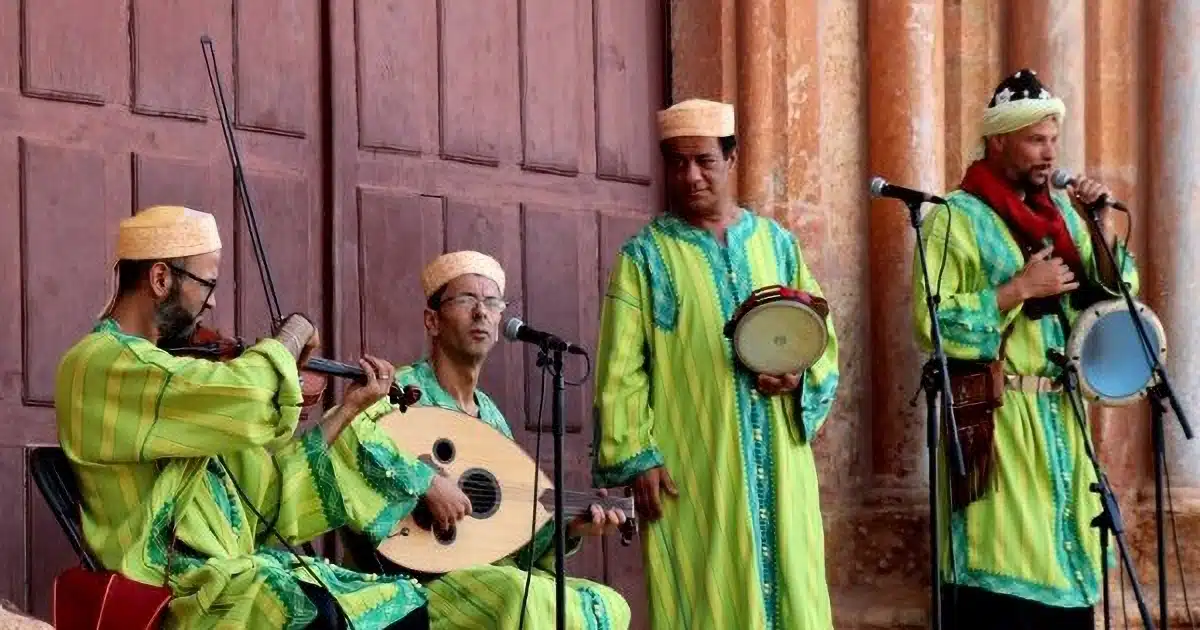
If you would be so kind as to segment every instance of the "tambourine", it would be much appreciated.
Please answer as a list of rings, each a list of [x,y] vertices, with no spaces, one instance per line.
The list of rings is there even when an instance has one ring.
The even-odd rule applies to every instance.
[[[743,367],[757,374],[778,375],[803,372],[818,360],[825,351],[829,337],[826,320],[829,311],[827,302],[823,299],[805,292],[779,285],[773,285],[756,289],[738,308],[724,328],[724,335],[731,340],[736,358]]]
[[[1080,390],[1090,400],[1106,406],[1123,406],[1136,402],[1147,395],[1149,388],[1155,384],[1154,364],[1143,345],[1125,299],[1113,299],[1097,303],[1081,312],[1075,322],[1066,348],[1067,360],[1078,376]],[[1135,307],[1154,353],[1162,363],[1166,357],[1166,334],[1157,316],[1148,306],[1135,300]]]

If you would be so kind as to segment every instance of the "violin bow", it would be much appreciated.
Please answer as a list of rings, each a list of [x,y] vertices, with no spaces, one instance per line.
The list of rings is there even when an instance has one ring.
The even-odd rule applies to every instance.
[[[234,127],[225,97],[212,39],[207,35],[202,35],[201,44],[223,134],[233,171],[235,189],[242,208],[259,272],[266,296],[268,315],[272,323],[271,331],[282,324],[283,317],[277,294],[258,227],[255,214],[234,132]]]

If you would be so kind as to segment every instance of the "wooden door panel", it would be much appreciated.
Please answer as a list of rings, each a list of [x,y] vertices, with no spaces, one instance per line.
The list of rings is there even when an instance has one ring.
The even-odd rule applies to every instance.
[[[423,314],[426,302],[421,281],[421,273],[425,265],[444,250],[445,233],[444,200],[438,197],[399,194],[363,189],[359,193],[359,249],[362,262],[362,304],[364,345],[377,355],[397,364],[407,363],[425,354],[426,345],[423,324]]]
[[[216,116],[216,109],[198,39],[197,25],[205,25],[207,34],[219,45],[226,47],[231,40],[232,24],[231,12],[214,12],[208,4],[187,0],[132,0],[132,109],[136,113],[199,121]],[[218,50],[224,81],[229,81],[232,57]]]
[[[21,203],[24,335],[25,360],[22,369],[25,379],[26,404],[53,405],[56,366],[59,359],[104,306],[111,283],[111,219],[104,203],[106,158],[102,153],[84,148],[56,145],[22,139],[20,143],[22,192]]]

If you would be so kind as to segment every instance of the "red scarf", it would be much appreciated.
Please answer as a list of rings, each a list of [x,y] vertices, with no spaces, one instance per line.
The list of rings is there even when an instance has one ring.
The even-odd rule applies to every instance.
[[[981,199],[1003,219],[1019,244],[1027,250],[1027,256],[1043,249],[1045,240],[1049,239],[1054,245],[1053,255],[1062,259],[1079,279],[1084,277],[1081,257],[1070,233],[1064,216],[1050,197],[1047,185],[1040,187],[1035,191],[1027,194],[1024,200],[1019,197],[1009,182],[980,160],[973,163],[969,166],[960,185],[961,189]]]

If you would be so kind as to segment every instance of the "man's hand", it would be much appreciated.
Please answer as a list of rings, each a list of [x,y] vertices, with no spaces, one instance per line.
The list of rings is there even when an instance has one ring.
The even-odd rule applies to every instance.
[[[1032,255],[1024,267],[997,295],[998,305],[1001,311],[1009,310],[1021,302],[1030,299],[1055,296],[1078,288],[1079,284],[1073,273],[1060,257],[1050,258],[1053,248],[1049,246]]]
[[[661,466],[646,471],[636,478],[633,485],[636,511],[640,517],[644,516],[649,522],[657,521],[662,515],[662,507],[660,499],[660,488],[673,497],[678,497],[678,491],[666,468]]]
[[[441,474],[437,474],[424,496],[425,503],[433,517],[435,526],[441,530],[445,530],[470,513],[472,508],[470,500],[457,485]]]
[[[799,386],[800,378],[797,373],[791,373],[780,376],[774,376],[763,374],[758,374],[756,386],[759,392],[764,395],[771,396],[790,392],[795,390]]]
[[[590,506],[589,514],[577,517],[568,524],[568,535],[575,538],[586,536],[604,536],[617,530],[622,523],[626,520],[626,516],[621,509],[605,510],[597,503]],[[598,493],[601,497],[607,496],[606,490],[601,489]]]
[[[276,340],[280,341],[299,362],[302,367],[309,357],[320,345],[319,336],[315,326],[303,315],[296,313],[285,318],[274,336]]]
[[[1084,206],[1093,204],[1102,196],[1107,195],[1112,198],[1111,190],[1106,186],[1097,180],[1086,177],[1081,175],[1076,178],[1072,188],[1071,195]]]
[[[343,405],[351,411],[352,415],[356,416],[382,398],[388,395],[395,375],[395,368],[388,362],[366,354],[359,362],[366,375],[366,383],[355,382],[346,388]]]

